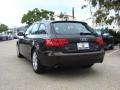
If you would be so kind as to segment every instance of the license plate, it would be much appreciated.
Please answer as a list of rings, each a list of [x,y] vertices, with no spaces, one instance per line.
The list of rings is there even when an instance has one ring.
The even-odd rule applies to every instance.
[[[89,43],[88,42],[85,42],[81,43],[77,43],[77,46],[78,50],[85,49],[89,49]]]

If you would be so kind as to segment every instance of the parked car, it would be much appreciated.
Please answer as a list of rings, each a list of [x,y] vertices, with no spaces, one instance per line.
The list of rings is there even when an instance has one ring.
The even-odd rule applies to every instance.
[[[8,40],[13,40],[15,38],[11,35],[8,35]]]
[[[104,42],[103,44],[103,39],[96,34],[93,29],[88,26],[87,23],[83,22],[75,21],[38,21],[40,22],[36,22],[29,27],[25,33],[21,32],[18,33],[19,36],[23,36],[19,38],[16,45],[17,47],[17,56],[19,57],[23,56],[32,61],[33,70],[37,73],[40,73],[44,71],[46,67],[57,67],[72,66],[77,65],[89,68],[90,67],[94,64],[97,63],[102,63],[103,61],[104,55],[105,53],[103,48]]]
[[[17,35],[13,35],[14,40],[15,39],[18,39],[18,36]]]
[[[8,34],[10,35],[4,34],[0,34],[0,41],[13,40],[14,39],[12,35]]]
[[[4,41],[9,39],[8,38],[7,35],[0,34],[0,41]]]
[[[106,50],[110,49],[114,49],[114,39],[112,35],[107,31],[99,29],[96,30],[96,31],[98,35],[103,37],[104,43],[104,49],[108,49]]]

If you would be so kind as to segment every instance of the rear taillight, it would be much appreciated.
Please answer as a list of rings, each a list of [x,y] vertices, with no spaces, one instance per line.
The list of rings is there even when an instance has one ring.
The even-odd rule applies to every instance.
[[[97,37],[96,40],[96,44],[100,45],[104,45],[104,42],[102,37]]]
[[[67,45],[69,43],[67,39],[61,38],[54,38],[52,39],[46,39],[45,43],[46,47],[59,47]]]

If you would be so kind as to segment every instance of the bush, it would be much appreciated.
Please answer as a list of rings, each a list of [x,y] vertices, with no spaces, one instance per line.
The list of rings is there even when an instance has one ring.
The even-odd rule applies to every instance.
[[[116,44],[120,43],[120,32],[116,32],[116,31],[112,29],[108,29],[108,32],[113,36],[114,40],[114,44]]]

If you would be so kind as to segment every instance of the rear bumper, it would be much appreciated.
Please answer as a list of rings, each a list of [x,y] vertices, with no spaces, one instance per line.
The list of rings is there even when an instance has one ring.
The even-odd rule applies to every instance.
[[[91,63],[102,63],[103,62],[104,54],[105,54],[104,50],[100,50],[102,51],[93,52],[81,53],[68,53],[64,54],[66,53],[57,52],[53,53],[54,52],[50,52],[46,54],[45,53],[41,55],[40,56],[41,64],[45,66],[52,67],[56,65],[67,66],[79,65],[83,65]]]

